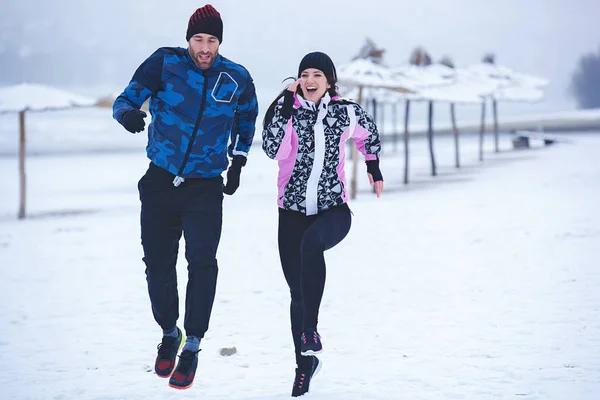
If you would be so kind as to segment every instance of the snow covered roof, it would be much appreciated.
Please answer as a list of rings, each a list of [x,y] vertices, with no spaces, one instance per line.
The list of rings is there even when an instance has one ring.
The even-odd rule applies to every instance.
[[[514,72],[510,69],[506,67],[498,65],[487,63],[481,63],[473,64],[466,68],[466,71],[475,77],[482,79],[486,79],[495,81],[501,86],[505,84],[510,84]]]
[[[464,84],[456,84],[448,86],[434,87],[424,89],[418,93],[423,99],[436,101],[460,103],[481,103],[483,100],[482,96],[475,90],[470,90],[468,86]]]
[[[373,62],[369,59],[357,59],[347,64],[341,65],[337,68],[339,85],[352,87],[353,86],[374,87],[385,88],[403,92],[409,92],[414,91],[414,85],[407,81],[394,77],[389,69]]]
[[[0,113],[14,112],[18,112],[26,110],[39,111],[62,109],[73,107],[80,107],[93,106],[97,103],[95,99],[82,96],[61,89],[39,84],[25,83],[0,88]]]
[[[475,64],[467,68],[467,71],[477,77],[486,78],[498,81],[503,85],[514,85],[515,83],[524,86],[542,88],[548,85],[548,80],[543,78],[514,71],[504,66],[486,63],[481,63]]]
[[[544,94],[542,90],[538,88],[518,85],[513,86],[501,87],[494,92],[493,97],[498,101],[530,102],[537,102],[543,100]]]
[[[338,79],[342,94],[346,97],[356,99],[358,95],[357,86],[364,86],[363,98],[373,98],[383,102],[395,102],[403,99],[463,103],[481,103],[486,96],[490,96],[499,101],[521,101],[532,102],[539,101],[545,96],[541,89],[548,84],[547,79],[516,72],[504,66],[486,63],[478,63],[463,69],[456,69],[437,63],[422,67],[408,64],[387,68],[368,59],[358,59],[338,67]],[[394,93],[384,89],[398,89],[399,93]]]
[[[392,75],[397,79],[404,79],[410,82],[419,89],[436,86],[449,85],[453,83],[455,75],[455,71],[453,69],[440,64],[434,64],[422,67],[409,64],[405,64],[391,68]]]
[[[486,63],[479,63],[466,68],[467,72],[480,79],[486,79],[497,82],[498,86],[492,95],[497,101],[518,101],[535,102],[543,99],[544,94],[541,89],[548,85],[548,80],[543,78],[514,71],[504,66]]]
[[[548,80],[543,78],[531,75],[515,72],[512,76],[513,81],[518,83],[523,86],[526,86],[536,88],[543,88],[550,84]]]
[[[397,103],[415,95],[412,94],[374,87],[364,87],[362,94],[362,99],[375,99],[379,102],[388,103]],[[339,89],[340,94],[345,98],[350,99],[354,101],[358,101],[358,87],[354,86],[340,86]]]
[[[461,103],[481,103],[482,96],[491,95],[498,86],[497,82],[492,81],[486,78],[480,78],[463,69],[454,69],[442,64],[435,63],[424,67],[406,64],[391,68],[392,72],[396,77],[400,76],[412,81],[417,89],[416,94],[408,95],[406,97],[413,100],[426,100],[441,101]]]

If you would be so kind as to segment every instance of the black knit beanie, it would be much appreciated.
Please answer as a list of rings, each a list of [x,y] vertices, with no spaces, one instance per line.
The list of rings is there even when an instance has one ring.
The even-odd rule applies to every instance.
[[[300,63],[298,70],[298,77],[300,77],[303,71],[309,68],[314,68],[319,70],[323,72],[326,77],[335,81],[337,80],[337,75],[335,67],[333,62],[330,57],[326,54],[321,52],[313,52],[304,56]]]
[[[192,15],[189,20],[186,36],[186,41],[189,41],[193,35],[200,33],[204,33],[212,35],[218,38],[220,44],[222,43],[223,23],[219,13],[212,5],[208,4],[203,7],[197,9]]]

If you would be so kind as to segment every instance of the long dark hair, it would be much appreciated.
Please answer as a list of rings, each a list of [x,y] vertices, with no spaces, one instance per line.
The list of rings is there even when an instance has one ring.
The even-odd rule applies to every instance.
[[[274,111],[276,106],[281,98],[285,95],[285,93],[291,84],[289,84],[281,91],[269,106],[265,114],[263,121],[263,129],[265,129],[267,125],[272,119],[274,115]],[[337,74],[334,76],[326,76],[327,81],[330,87],[327,91],[331,97],[339,96],[338,92],[337,81]],[[303,97],[302,88],[298,87],[296,93]],[[291,76],[284,79],[282,83],[290,79],[294,81],[299,78],[295,78]]]

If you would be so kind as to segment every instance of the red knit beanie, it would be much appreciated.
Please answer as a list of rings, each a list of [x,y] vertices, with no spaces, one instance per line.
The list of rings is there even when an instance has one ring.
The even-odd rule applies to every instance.
[[[204,33],[212,35],[218,38],[219,42],[222,43],[223,23],[219,13],[212,5],[208,4],[203,7],[197,9],[192,15],[189,20],[186,36],[186,41],[189,41],[192,36],[199,33]]]

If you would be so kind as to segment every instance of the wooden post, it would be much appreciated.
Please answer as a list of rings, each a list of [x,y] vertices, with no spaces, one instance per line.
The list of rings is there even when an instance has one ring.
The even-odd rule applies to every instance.
[[[385,123],[385,109],[386,103],[383,101],[378,104],[379,124],[376,124],[378,128],[378,130],[380,137],[380,151],[382,155],[384,152],[384,140],[387,144],[387,138],[384,139],[384,133],[385,135],[387,132],[384,125]],[[373,185],[373,191],[375,187]]]
[[[484,153],[483,149],[484,139],[485,123],[486,103],[486,99],[484,99],[482,103],[481,118],[481,122],[479,136],[479,160],[483,162],[483,153]]]
[[[350,198],[355,200],[357,189],[357,174],[358,156],[358,152],[355,145],[351,145],[351,152],[353,165],[352,166],[352,174],[350,192]],[[358,104],[362,106],[362,93],[363,87],[359,86],[358,100]]]
[[[371,111],[373,119],[373,120],[377,125],[378,117],[378,102],[376,98],[374,96],[371,100]]]
[[[386,104],[385,101],[379,102],[379,118],[378,131],[380,139],[380,157],[384,154],[384,131],[387,132],[384,126],[385,124],[385,108]],[[372,185],[372,193],[376,193],[375,185]],[[377,109],[377,103],[375,103],[375,108]],[[387,139],[386,137],[385,142],[387,145]]]
[[[436,176],[437,174],[436,169],[436,165],[434,153],[433,140],[433,101],[429,101],[428,120],[428,139],[430,156],[431,164],[431,175]]]
[[[397,111],[398,105],[396,101],[395,101],[391,103],[392,109],[392,119],[393,141],[393,152],[396,153],[397,151],[398,141],[398,137],[397,116]]]
[[[404,184],[409,184],[409,126],[410,104],[410,100],[406,99],[405,109],[404,132],[404,152],[405,158],[404,179]]]
[[[451,119],[452,123],[454,140],[455,148],[455,166],[456,168],[460,168],[460,164],[459,141],[459,133],[456,122],[455,103],[451,103],[450,106]]]
[[[497,105],[497,101],[494,97],[492,104],[493,108],[494,128],[495,151],[497,154],[499,151],[499,128],[498,124]]]
[[[18,218],[21,219],[25,218],[26,214],[26,185],[25,162],[26,149],[25,126],[25,110],[19,112],[19,125],[20,129],[19,150],[19,172],[20,180],[19,178],[20,188],[20,205],[19,209]]]
[[[380,141],[380,151],[382,151],[383,147],[383,135],[381,130],[379,130],[378,119],[378,102],[375,96],[377,95],[373,95],[373,98],[369,101],[368,99],[366,103],[370,103],[371,110],[370,112],[374,122],[377,127],[378,125],[378,130]]]

